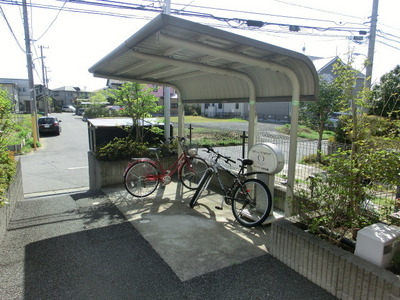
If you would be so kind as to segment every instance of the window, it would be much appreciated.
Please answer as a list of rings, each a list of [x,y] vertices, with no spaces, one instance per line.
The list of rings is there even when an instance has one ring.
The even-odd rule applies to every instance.
[[[222,103],[218,103],[218,109],[222,109],[223,106]]]
[[[236,103],[235,105],[235,109],[239,109],[239,103]]]

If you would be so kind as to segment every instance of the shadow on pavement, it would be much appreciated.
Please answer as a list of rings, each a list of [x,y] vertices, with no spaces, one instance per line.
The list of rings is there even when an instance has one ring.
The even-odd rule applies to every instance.
[[[256,241],[264,235],[262,231],[246,239],[238,237],[239,229],[231,228],[234,224],[221,222],[221,216],[215,215],[210,206],[203,205],[197,210],[190,210],[184,200],[174,200],[176,191],[171,190],[173,196],[165,197],[148,207],[134,200],[117,202],[125,211],[120,211],[104,193],[81,193],[43,197],[21,201],[13,215],[11,225],[0,248],[0,299],[175,299],[336,299],[329,294],[258,248]],[[144,214],[151,222],[141,222]],[[129,223],[125,216],[132,218]],[[222,265],[221,260],[228,260]]]
[[[25,247],[25,292],[24,299],[162,299],[183,299],[183,291],[179,280],[168,266],[155,252],[152,248],[133,227],[128,221],[120,224],[70,234],[32,243]]]

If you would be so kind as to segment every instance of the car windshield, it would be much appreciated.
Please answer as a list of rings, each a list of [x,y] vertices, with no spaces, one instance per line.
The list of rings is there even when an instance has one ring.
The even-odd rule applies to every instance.
[[[38,121],[39,124],[51,124],[56,121],[55,120],[54,118],[40,118]]]

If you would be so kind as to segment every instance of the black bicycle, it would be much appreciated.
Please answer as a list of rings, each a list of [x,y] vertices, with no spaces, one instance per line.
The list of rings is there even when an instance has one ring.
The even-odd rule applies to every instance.
[[[235,218],[240,224],[246,227],[252,227],[260,225],[266,220],[270,213],[272,208],[272,199],[270,191],[267,185],[262,181],[254,177],[258,174],[267,174],[262,172],[251,172],[245,173],[247,166],[251,166],[254,162],[250,159],[237,159],[241,162],[240,171],[236,174],[227,168],[219,163],[220,159],[224,160],[226,164],[230,165],[236,162],[229,157],[224,156],[217,152],[212,147],[208,147],[205,151],[210,154],[212,158],[209,167],[203,175],[193,196],[190,202],[190,207],[193,208],[197,203],[202,193],[208,186],[214,174],[216,175],[224,196],[220,205],[215,208],[222,210],[224,202],[232,207],[232,211]],[[223,169],[234,178],[232,186],[226,190],[220,178],[219,169]]]

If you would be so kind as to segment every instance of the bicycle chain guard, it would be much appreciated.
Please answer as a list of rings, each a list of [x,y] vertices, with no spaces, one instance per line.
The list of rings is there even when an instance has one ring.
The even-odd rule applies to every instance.
[[[166,175],[162,177],[162,181],[164,186],[170,184],[172,180],[171,181],[171,176],[167,175]]]

